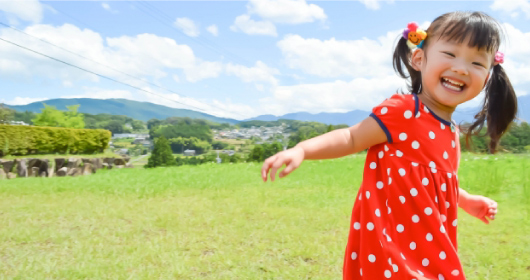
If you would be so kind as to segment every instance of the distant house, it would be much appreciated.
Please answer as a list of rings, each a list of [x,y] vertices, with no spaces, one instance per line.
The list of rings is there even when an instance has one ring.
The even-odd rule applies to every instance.
[[[10,121],[9,124],[12,125],[22,125],[27,126],[30,125],[22,121]]]
[[[119,155],[124,155],[128,154],[128,149],[124,149],[126,148],[122,149],[120,149],[115,153],[121,154]]]
[[[184,156],[195,156],[196,153],[195,150],[192,150],[188,149],[183,152],[184,154]]]

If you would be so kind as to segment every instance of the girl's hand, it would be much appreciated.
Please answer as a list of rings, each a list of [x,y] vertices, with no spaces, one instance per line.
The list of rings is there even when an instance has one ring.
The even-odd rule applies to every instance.
[[[495,219],[495,215],[497,212],[497,202],[489,198],[479,195],[470,195],[466,197],[465,201],[461,201],[461,208],[471,215],[476,217],[483,221],[484,223],[489,224],[490,221],[487,219],[493,220]]]
[[[286,176],[300,166],[300,165],[304,159],[304,150],[300,147],[293,147],[293,148],[280,152],[266,159],[263,165],[262,170],[262,178],[265,183],[267,180],[269,170],[271,171],[270,174],[271,181],[274,181],[277,170],[284,165],[288,165],[280,172],[279,177],[282,178]]]

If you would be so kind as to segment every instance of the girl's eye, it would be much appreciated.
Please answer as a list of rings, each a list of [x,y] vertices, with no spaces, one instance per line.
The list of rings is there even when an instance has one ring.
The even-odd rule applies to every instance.
[[[455,55],[449,52],[443,52],[443,53],[448,55],[452,57],[455,57]]]
[[[486,68],[484,65],[478,62],[473,62],[474,65],[476,65]]]

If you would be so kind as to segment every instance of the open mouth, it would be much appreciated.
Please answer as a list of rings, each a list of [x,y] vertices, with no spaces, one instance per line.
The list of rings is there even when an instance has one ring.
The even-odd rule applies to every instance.
[[[454,91],[461,92],[465,88],[465,84],[460,82],[455,81],[448,78],[441,78],[442,85],[447,88]]]

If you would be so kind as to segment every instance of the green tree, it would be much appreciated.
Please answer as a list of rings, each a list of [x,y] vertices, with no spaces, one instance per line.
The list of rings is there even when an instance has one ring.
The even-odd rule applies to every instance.
[[[149,157],[147,165],[145,165],[146,168],[150,168],[162,166],[173,166],[177,164],[173,156],[170,145],[167,139],[163,135],[155,140],[154,148],[150,157]]]
[[[260,162],[264,160],[264,147],[261,145],[255,145],[251,151],[248,157],[248,160],[251,161],[255,161]]]
[[[124,129],[122,124],[118,121],[116,120],[112,120],[114,121],[110,121],[104,128],[112,132],[112,136],[113,135],[121,133],[124,133]]]
[[[13,120],[14,120],[15,112],[15,111],[11,109],[3,105],[5,104],[0,104],[0,123],[8,123]]]
[[[139,130],[145,129],[145,127],[144,122],[143,122],[139,120],[133,120],[131,123],[132,128],[136,131]]]
[[[32,121],[34,125],[39,126],[64,127],[73,128],[77,128],[81,129],[85,127],[84,118],[83,114],[77,112],[79,105],[68,106],[68,111],[64,112],[55,108],[54,106],[49,106],[43,103],[44,107],[41,111],[41,113],[37,113]]]

